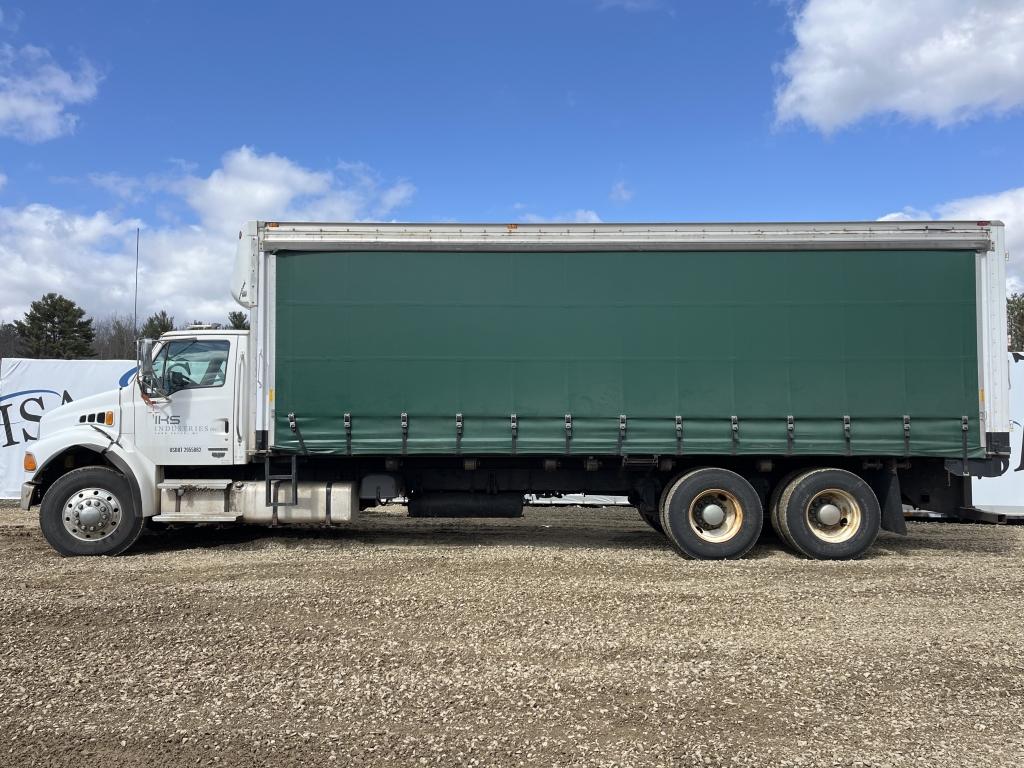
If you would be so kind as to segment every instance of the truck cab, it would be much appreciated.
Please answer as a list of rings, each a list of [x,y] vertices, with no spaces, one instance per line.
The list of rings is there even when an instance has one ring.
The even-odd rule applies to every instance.
[[[66,404],[44,415],[40,425],[40,438],[25,455],[24,467],[29,476],[22,488],[22,507],[26,509],[46,495],[64,511],[48,523],[44,515],[40,517],[45,536],[63,554],[115,554],[133,544],[145,519],[159,517],[165,476],[172,467],[222,467],[246,463],[250,432],[246,397],[248,330],[177,330],[140,344],[140,371],[125,386]]]

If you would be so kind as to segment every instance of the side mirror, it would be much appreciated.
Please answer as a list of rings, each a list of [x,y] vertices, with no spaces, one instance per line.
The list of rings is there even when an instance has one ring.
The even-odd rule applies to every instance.
[[[137,360],[139,381],[144,392],[151,394],[163,394],[157,386],[155,371],[153,365],[153,351],[156,343],[154,339],[144,338],[137,341]]]

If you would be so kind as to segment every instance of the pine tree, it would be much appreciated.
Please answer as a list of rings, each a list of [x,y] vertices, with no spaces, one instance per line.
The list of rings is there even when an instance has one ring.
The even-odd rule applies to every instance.
[[[20,341],[17,330],[14,323],[0,323],[0,358],[20,356]]]
[[[14,323],[18,333],[22,355],[31,358],[72,359],[93,357],[92,343],[95,336],[91,319],[85,317],[85,311],[74,302],[56,293],[49,293],[32,303],[23,320]]]
[[[173,316],[169,316],[166,311],[160,310],[147,318],[139,332],[139,338],[145,338],[156,339],[165,333],[169,332],[174,329],[174,320]]]
[[[228,313],[229,328],[239,330],[249,330],[249,321],[245,313],[240,311],[232,311]]]

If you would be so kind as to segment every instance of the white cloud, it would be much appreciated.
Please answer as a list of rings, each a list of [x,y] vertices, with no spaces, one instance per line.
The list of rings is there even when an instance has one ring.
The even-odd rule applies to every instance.
[[[331,173],[324,171],[310,171],[277,154],[258,155],[251,147],[244,146],[226,154],[222,160],[222,165],[205,178],[192,176],[186,177],[177,186],[190,207],[196,212],[204,226],[215,231],[235,231],[246,219],[294,218],[285,214],[296,200],[321,200],[331,192]]]
[[[385,190],[380,194],[380,200],[379,209],[382,215],[386,215],[395,209],[409,202],[415,194],[416,190],[415,186],[411,183],[405,180],[401,180]]]
[[[31,301],[48,291],[60,292],[80,303],[93,318],[131,311],[133,301],[136,227],[141,227],[139,317],[163,308],[180,320],[223,321],[228,311],[237,308],[228,291],[239,227],[248,219],[343,220],[376,219],[392,213],[410,200],[416,189],[407,180],[385,185],[368,167],[312,170],[276,154],[260,154],[248,146],[226,153],[219,167],[206,176],[188,175],[174,179],[135,179],[107,173],[90,180],[114,189],[169,195],[168,202],[189,208],[193,221],[160,227],[107,210],[84,215],[41,204],[0,208],[0,260],[5,266],[6,277],[0,284],[0,320],[14,320],[23,314]]]
[[[551,217],[547,217],[532,213],[526,213],[521,216],[521,220],[528,223],[601,223],[602,219],[595,211],[588,209],[577,209],[573,211],[556,215]]]
[[[416,190],[410,182],[402,180],[385,187],[375,172],[364,164],[341,163],[334,170],[309,170],[284,157],[272,153],[261,155],[249,146],[226,153],[219,168],[206,177],[188,176],[170,186],[181,194],[206,228],[213,231],[236,232],[240,224],[249,219],[312,220],[350,220],[388,217],[398,208],[410,201]]]
[[[7,174],[0,173],[0,191],[6,186],[8,179]]]
[[[626,181],[620,180],[613,185],[609,194],[609,198],[615,202],[622,203],[630,201],[634,195],[633,189],[627,185]]]
[[[935,218],[933,214],[927,211],[910,206],[906,206],[899,211],[889,213],[880,217],[878,221],[916,221],[931,220]]]
[[[579,223],[601,223],[602,219],[595,211],[587,209],[578,209],[573,213],[572,221]]]
[[[889,114],[946,125],[987,113],[1002,113],[1024,104],[1024,5],[1018,0],[900,0],[809,0],[792,16],[796,45],[779,68],[785,80],[776,95],[776,112],[779,122],[802,120],[827,134],[870,115]]]
[[[30,45],[17,48],[5,43],[0,45],[0,134],[31,143],[46,141],[73,132],[78,116],[68,111],[69,106],[88,102],[96,96],[100,77],[95,68],[87,61],[80,61],[77,71],[70,71],[59,66],[46,49]]]
[[[103,211],[87,216],[64,211],[48,205],[33,204],[20,208],[0,207],[0,260],[5,266],[5,277],[0,289],[0,319],[14,319],[24,312],[30,302],[46,292],[54,291],[71,296],[97,310],[109,300],[109,307],[125,307],[126,273],[131,274],[127,259],[129,238],[134,244],[135,227],[142,223],[133,219],[118,219]]]
[[[1024,186],[993,194],[962,198],[937,205],[931,210],[923,210],[911,207],[882,216],[880,220],[918,220],[937,219],[960,220],[999,220],[1005,224],[1006,246],[1010,256],[1007,272],[1008,291],[1024,291]]]

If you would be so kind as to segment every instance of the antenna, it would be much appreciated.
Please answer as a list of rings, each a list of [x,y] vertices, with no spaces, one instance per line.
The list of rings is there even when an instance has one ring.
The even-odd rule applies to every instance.
[[[137,336],[138,332],[137,314],[138,304],[138,283],[139,261],[139,250],[140,230],[137,226],[136,249],[135,280],[134,309],[133,318],[133,331]]]

